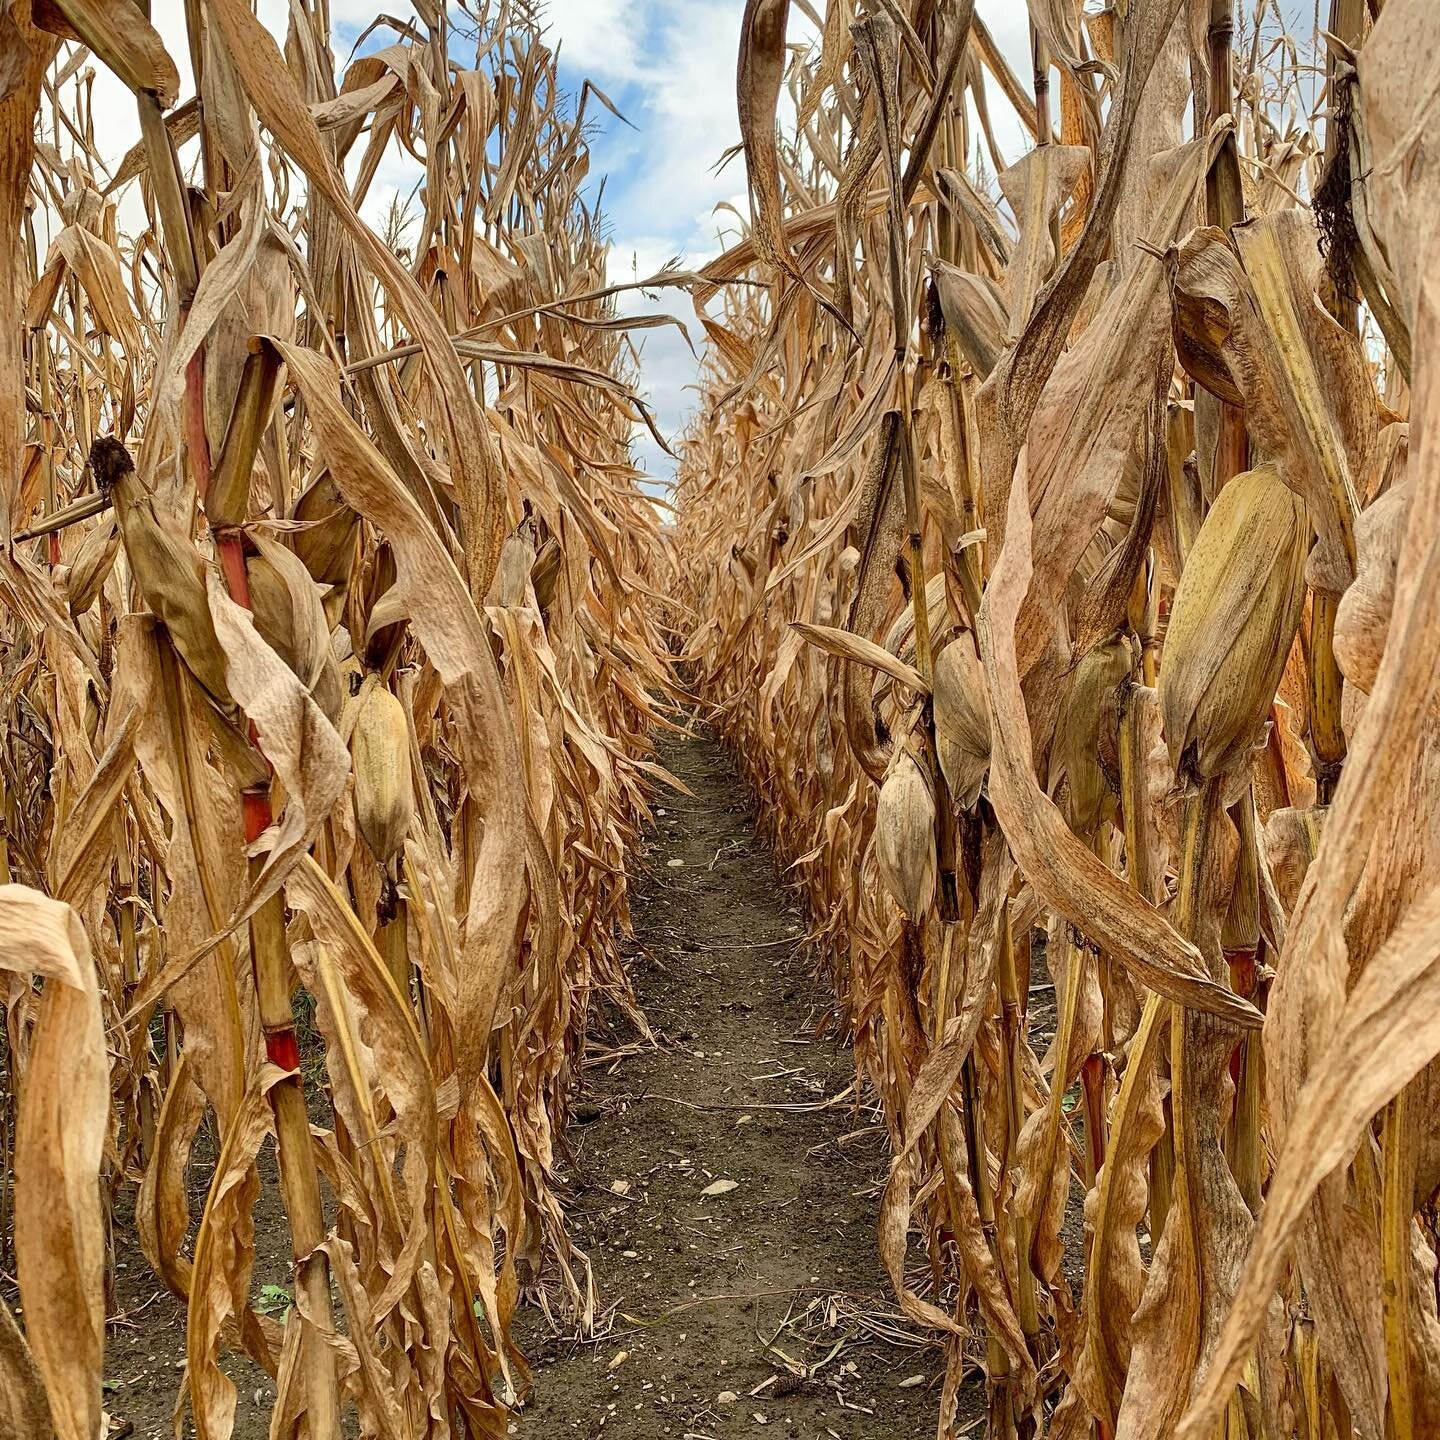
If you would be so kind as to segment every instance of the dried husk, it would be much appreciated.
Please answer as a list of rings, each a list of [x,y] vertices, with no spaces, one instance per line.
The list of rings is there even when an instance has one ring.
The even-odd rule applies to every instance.
[[[128,567],[147,605],[165,625],[175,647],[196,679],[217,702],[229,703],[223,656],[207,600],[205,560],[172,517],[157,510],[155,498],[144,486],[129,456],[116,441],[101,439],[91,462],[111,497],[124,544]]]
[[[1336,615],[1334,644],[1336,656],[1348,682],[1368,695],[1372,687],[1383,655],[1394,598],[1395,576],[1403,530],[1408,521],[1412,489],[1407,483],[1388,490],[1361,513],[1356,525],[1357,560],[1355,581],[1343,593]]]
[[[1120,636],[1089,649],[1070,676],[1058,719],[1052,763],[1064,772],[1067,784],[1064,808],[1067,822],[1077,834],[1088,834],[1113,813],[1118,796],[1118,730],[1120,715],[1119,687],[1131,673],[1134,658],[1127,641]]]
[[[1192,547],[1171,608],[1159,685],[1164,732],[1173,770],[1202,780],[1224,773],[1240,763],[1259,740],[1304,604],[1304,568],[1310,536],[1304,504],[1285,486],[1274,467],[1265,466],[1231,478],[1208,512]]]
[[[378,685],[371,685],[359,697],[349,743],[355,779],[355,805],[360,832],[377,860],[386,865],[400,852],[414,818],[413,780],[411,771],[409,730],[404,707],[391,692]]]
[[[961,635],[940,651],[936,659],[933,680],[933,701],[937,756],[954,802],[963,810],[973,809],[980,796],[990,759],[990,727],[982,664],[970,636]]]
[[[874,852],[880,875],[896,904],[908,918],[916,922],[925,914],[936,888],[935,840],[936,809],[931,786],[919,762],[907,751],[899,751],[879,789],[876,805]]]
[[[106,517],[86,533],[72,559],[66,585],[71,613],[77,616],[88,610],[95,602],[112,569],[120,547],[120,534],[113,517]]]

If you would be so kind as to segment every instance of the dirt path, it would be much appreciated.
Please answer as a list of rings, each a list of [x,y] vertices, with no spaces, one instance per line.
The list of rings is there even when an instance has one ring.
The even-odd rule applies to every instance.
[[[941,1366],[939,1351],[906,1341],[876,1255],[875,1224],[888,1151],[869,1108],[855,1109],[849,1052],[814,1034],[831,998],[827,984],[810,978],[798,946],[804,925],[752,828],[741,787],[722,748],[704,736],[666,744],[659,757],[695,794],[665,799],[632,909],[639,945],[630,957],[640,1000],[660,1044],[591,1069],[568,1138],[572,1159],[561,1169],[575,1244],[592,1256],[603,1337],[583,1343],[554,1337],[535,1308],[517,1315],[518,1339],[534,1367],[534,1395],[512,1423],[519,1440],[611,1436],[633,1440],[773,1434],[813,1440],[917,1440],[933,1434]],[[183,1373],[184,1308],[160,1286],[137,1249],[127,1203],[116,1217],[123,1243],[107,1357],[107,1406],[138,1440],[164,1440]],[[288,1243],[268,1147],[261,1158],[265,1181],[256,1215],[255,1294],[287,1301]],[[268,1377],[233,1355],[225,1363],[240,1389],[235,1440],[264,1440],[274,1392]],[[191,1179],[194,1214],[203,1203],[215,1147],[202,1135]],[[978,1394],[961,1398],[967,1419],[980,1414]]]
[[[642,952],[632,958],[639,999],[662,1044],[591,1071],[581,1110],[597,1118],[570,1130],[569,1205],[575,1243],[591,1255],[602,1305],[613,1309],[611,1331],[599,1342],[556,1341],[528,1317],[521,1343],[535,1363],[535,1395],[516,1421],[519,1436],[713,1437],[773,1433],[802,1437],[922,1437],[933,1433],[941,1368],[939,1351],[879,1339],[896,1314],[876,1255],[875,1224],[887,1150],[868,1110],[855,1111],[850,1054],[813,1034],[829,998],[825,986],[809,978],[796,946],[804,928],[747,816],[743,792],[724,751],[706,737],[665,746],[660,758],[695,794],[666,798],[652,841],[650,875],[638,884],[633,917]],[[796,1378],[781,1354],[814,1376]]]

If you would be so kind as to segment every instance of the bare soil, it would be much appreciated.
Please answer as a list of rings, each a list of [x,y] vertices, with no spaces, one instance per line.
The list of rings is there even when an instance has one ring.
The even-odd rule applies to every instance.
[[[876,1221],[889,1150],[873,1109],[856,1103],[851,1053],[819,1033],[834,994],[809,972],[801,945],[805,923],[750,822],[744,792],[725,752],[706,736],[666,745],[659,757],[694,794],[666,797],[632,909],[639,946],[631,961],[639,1000],[661,1044],[590,1071],[580,1110],[598,1118],[571,1129],[567,1197],[575,1243],[591,1255],[602,1305],[610,1307],[609,1334],[590,1342],[542,1335],[532,1316],[521,1343],[535,1362],[535,1393],[518,1417],[519,1436],[725,1437],[921,1437],[933,1434],[943,1363],[898,1316],[876,1253]],[[963,1395],[961,1429],[984,1412],[979,1387]]]
[[[686,1440],[772,1434],[815,1440],[927,1436],[934,1428],[943,1357],[899,1317],[876,1255],[876,1222],[888,1151],[873,1105],[856,1099],[851,1055],[822,1032],[833,996],[804,959],[804,921],[753,829],[742,787],[722,747],[701,734],[668,742],[659,757],[694,794],[664,796],[633,902],[632,974],[657,1044],[617,1044],[614,1032],[595,1039],[559,1177],[576,1247],[590,1255],[599,1307],[592,1335],[557,1335],[537,1307],[521,1310],[517,1337],[533,1368],[534,1386],[510,1427],[523,1440],[570,1436]],[[127,1212],[115,1215],[120,1261],[107,1354],[107,1403],[113,1426],[141,1440],[169,1438],[183,1373],[184,1310],[155,1280],[135,1241]],[[260,1156],[265,1183],[257,1210],[254,1294],[281,1302],[289,1281],[288,1236],[268,1149]],[[259,1369],[233,1356],[224,1363],[238,1386],[236,1440],[266,1437],[274,1386]],[[192,1169],[195,1214],[202,1204],[215,1147],[201,1135]],[[977,1385],[961,1396],[960,1433],[978,1431],[984,1396]]]

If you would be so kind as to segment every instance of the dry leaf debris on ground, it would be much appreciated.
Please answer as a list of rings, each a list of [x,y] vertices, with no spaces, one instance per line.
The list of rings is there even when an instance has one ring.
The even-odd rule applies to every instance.
[[[510,1421],[521,1436],[606,1431],[633,1437],[734,1432],[754,1426],[756,1408],[782,1433],[867,1437],[924,1427],[933,1404],[939,1351],[897,1313],[875,1256],[873,1235],[884,1162],[883,1138],[869,1111],[854,1104],[851,1059],[822,1025],[830,998],[805,965],[805,925],[752,826],[729,760],[712,739],[701,734],[662,744],[658,757],[695,795],[674,795],[655,821],[633,903],[635,938],[626,951],[655,1040],[595,1046],[592,1068],[577,1097],[560,1184],[576,1247],[589,1256],[601,1307],[588,1333],[578,1333],[558,1290],[521,1317],[518,1333],[535,1372],[535,1394]],[[120,1261],[107,1369],[107,1406],[143,1440],[168,1436],[174,1388],[183,1360],[183,1313],[142,1263]],[[253,1294],[258,1310],[283,1319],[291,1304],[284,1226],[271,1155],[262,1151]],[[226,1362],[239,1390],[235,1440],[266,1437],[274,1386],[257,1366]],[[214,1156],[202,1135],[195,1167],[203,1176]],[[683,858],[690,874],[679,880],[658,861]],[[707,1199],[714,1174],[731,1187]]]
[[[659,1044],[589,1069],[571,1132],[563,1191],[577,1246],[589,1252],[604,1313],[593,1337],[551,1335],[535,1316],[521,1328],[538,1378],[534,1395],[517,1417],[518,1434],[729,1435],[753,1431],[758,1411],[778,1433],[856,1437],[922,1433],[930,1424],[939,1351],[896,1313],[873,1247],[884,1146],[868,1110],[854,1104],[852,1061],[823,1023],[831,1000],[805,964],[805,919],[789,899],[766,846],[756,840],[731,763],[714,741],[703,736],[661,744],[660,759],[694,794],[667,797],[651,838],[649,875],[637,882],[634,904],[636,994]],[[927,1383],[899,1385],[919,1373]]]

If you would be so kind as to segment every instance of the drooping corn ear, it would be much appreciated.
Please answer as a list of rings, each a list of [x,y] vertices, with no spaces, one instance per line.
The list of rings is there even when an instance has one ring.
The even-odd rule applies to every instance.
[[[409,735],[404,707],[392,693],[376,683],[361,696],[350,743],[354,774],[357,818],[362,835],[377,860],[386,865],[400,852],[414,816],[414,805]]]
[[[1164,730],[1172,768],[1195,780],[1216,776],[1232,768],[1255,744],[1273,701],[1305,600],[1304,567],[1311,532],[1304,504],[1281,480],[1274,467],[1266,465],[1233,477],[1221,491],[1199,531],[1174,598],[1159,676],[1159,692]]]
[[[939,258],[931,258],[930,267],[947,337],[953,337],[961,353],[982,380],[990,374],[1003,348],[1009,320],[1005,299],[998,286],[986,276],[969,273]]]
[[[318,589],[302,563],[288,548],[261,535],[251,537],[260,552],[246,559],[251,608],[257,630],[309,690],[332,723],[338,721],[344,693],[330,639],[330,629]]]
[[[242,525],[248,512],[251,482],[256,459],[274,402],[280,369],[278,353],[273,346],[259,344],[245,356],[225,435],[204,500],[205,512],[213,528]]]
[[[920,765],[908,751],[898,751],[878,792],[874,835],[875,857],[885,886],[909,920],[919,922],[934,898],[937,872],[935,846],[936,807],[929,783]]]
[[[119,531],[113,515],[105,517],[87,533],[75,553],[67,580],[67,589],[71,614],[80,615],[89,609],[96,599],[113,566],[119,547]]]
[[[977,804],[989,765],[991,742],[989,715],[982,665],[969,636],[962,636],[944,648],[936,658],[933,679],[933,703],[937,753],[941,768],[956,804],[965,811]]]
[[[215,631],[206,590],[204,560],[188,536],[157,514],[151,496],[141,483],[125,445],[109,436],[96,439],[89,460],[98,485],[111,496],[130,570],[147,605],[165,625],[177,652],[202,686],[221,704],[230,705],[224,656]]]
[[[1234,273],[1239,270],[1238,258],[1225,232],[1215,227],[1197,227],[1170,254],[1174,338],[1177,357],[1187,373],[1206,390],[1228,404],[1244,407],[1244,396],[1233,376],[1223,351],[1233,326],[1232,314],[1223,298],[1235,289]]]
[[[1088,834],[1114,811],[1119,792],[1118,765],[1119,687],[1132,670],[1133,658],[1128,641],[1118,636],[1090,648],[1071,673],[1056,730],[1054,761],[1062,766],[1069,780],[1065,805],[1067,824],[1078,834]]]
[[[1287,916],[1292,914],[1308,869],[1316,854],[1328,809],[1322,805],[1303,808],[1283,807],[1272,811],[1263,828],[1263,840],[1267,860],[1281,904]]]
[[[296,503],[293,517],[297,524],[291,545],[315,581],[331,587],[325,597],[325,608],[333,623],[343,611],[346,587],[350,577],[360,517],[345,501],[328,468],[312,482]]]
[[[501,550],[500,562],[487,602],[510,608],[523,604],[527,585],[537,555],[528,526],[522,528],[507,536]]]

